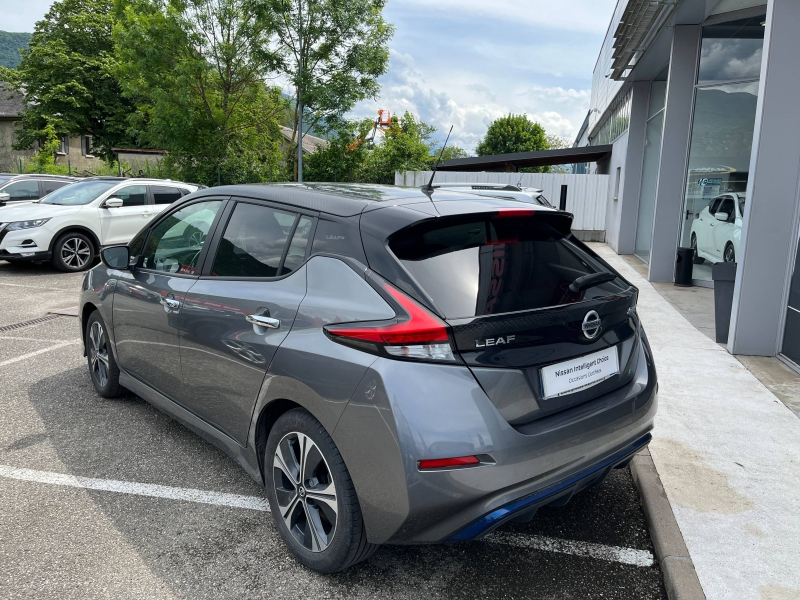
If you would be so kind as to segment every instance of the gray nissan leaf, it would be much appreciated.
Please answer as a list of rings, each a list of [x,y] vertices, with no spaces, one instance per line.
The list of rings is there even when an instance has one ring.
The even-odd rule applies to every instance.
[[[105,248],[102,263],[85,275],[79,306],[90,378],[101,397],[115,397],[127,388],[230,454],[266,491],[274,522],[287,546],[302,564],[323,574],[342,570],[370,556],[380,544],[420,544],[475,540],[507,522],[529,522],[541,506],[565,504],[577,491],[601,483],[613,468],[624,467],[649,441],[657,406],[656,370],[636,309],[638,291],[570,232],[572,215],[541,205],[456,191],[343,184],[233,185],[198,191],[175,203],[125,246]]]

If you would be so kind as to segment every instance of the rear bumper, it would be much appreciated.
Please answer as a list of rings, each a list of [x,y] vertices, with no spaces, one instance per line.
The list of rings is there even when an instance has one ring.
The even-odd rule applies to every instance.
[[[637,452],[647,446],[652,436],[648,434],[601,461],[549,487],[509,503],[487,514],[468,525],[445,540],[445,542],[468,541],[479,539],[501,525],[522,515],[531,516],[539,508],[549,505],[563,505],[577,492],[585,488],[602,483],[613,469],[626,466]]]
[[[504,419],[465,367],[427,365],[380,359],[371,366],[343,414],[332,436],[347,464],[358,494],[370,543],[419,544],[475,539],[502,523],[544,505],[565,503],[578,490],[601,481],[613,467],[622,465],[648,441],[657,409],[657,378],[646,343],[639,346],[640,357],[632,383],[585,403],[522,426],[512,426]],[[418,460],[472,455],[488,457],[482,464],[472,467],[419,471]]]

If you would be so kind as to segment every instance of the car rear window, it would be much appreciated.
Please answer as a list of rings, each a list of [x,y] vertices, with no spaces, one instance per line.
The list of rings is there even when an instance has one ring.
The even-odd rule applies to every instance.
[[[577,301],[566,291],[572,282],[584,275],[609,272],[607,268],[541,215],[527,217],[501,218],[479,215],[426,221],[403,230],[391,237],[389,245],[391,251],[447,318],[464,318],[537,309]],[[584,295],[583,299],[608,296],[627,287],[621,279],[592,286]]]

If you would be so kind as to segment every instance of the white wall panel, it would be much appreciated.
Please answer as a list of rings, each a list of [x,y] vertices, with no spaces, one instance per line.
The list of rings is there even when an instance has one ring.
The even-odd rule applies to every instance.
[[[602,231],[606,230],[606,217],[610,180],[610,175],[539,173],[440,172],[436,176],[435,183],[493,183],[518,185],[542,189],[545,197],[554,205],[558,207],[562,185],[568,185],[566,210],[574,215],[573,229]],[[408,171],[404,173],[397,172],[395,176],[395,186],[421,187],[430,179],[431,171]]]

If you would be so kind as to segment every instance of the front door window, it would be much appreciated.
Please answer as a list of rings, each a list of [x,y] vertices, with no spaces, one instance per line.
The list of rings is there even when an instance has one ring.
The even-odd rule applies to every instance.
[[[153,228],[144,253],[143,268],[167,273],[194,275],[198,266],[199,257],[212,224],[222,204],[221,200],[191,204],[169,216]]]

